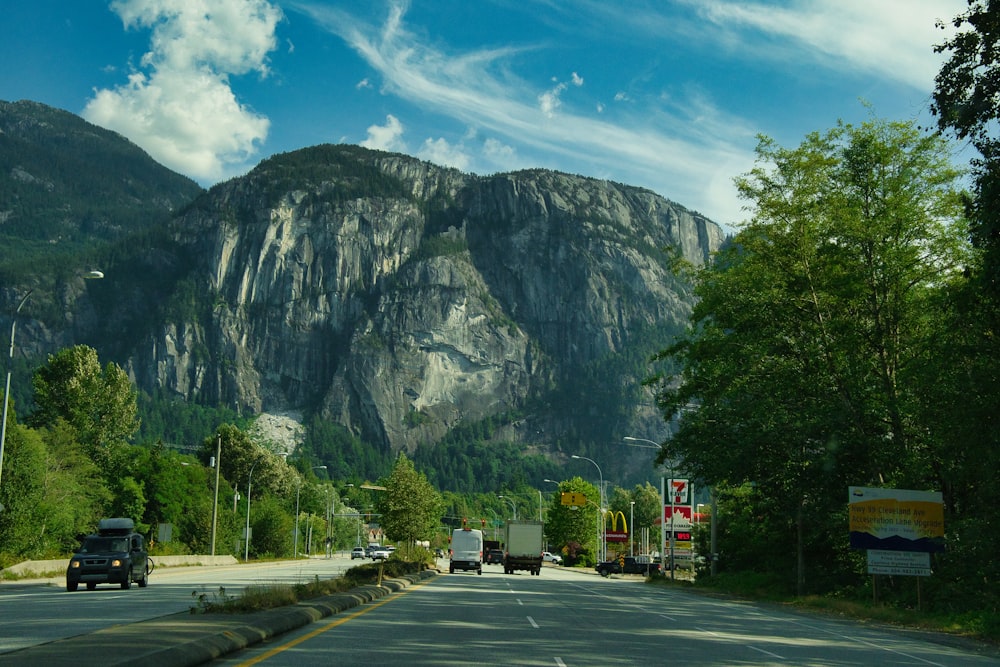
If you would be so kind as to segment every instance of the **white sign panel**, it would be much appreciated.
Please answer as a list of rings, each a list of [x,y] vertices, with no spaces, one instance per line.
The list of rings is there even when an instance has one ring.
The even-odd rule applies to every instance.
[[[893,551],[885,550],[867,550],[868,574],[878,574],[904,576],[931,576],[930,561],[930,554],[926,552]]]

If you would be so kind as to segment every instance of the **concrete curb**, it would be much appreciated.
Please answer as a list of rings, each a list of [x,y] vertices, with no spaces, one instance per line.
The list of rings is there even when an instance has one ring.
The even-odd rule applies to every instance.
[[[48,667],[84,667],[90,665],[156,665],[160,667],[190,667],[200,665],[290,631],[402,590],[411,585],[438,575],[436,570],[425,570],[419,573],[398,578],[384,579],[381,585],[366,585],[344,592],[302,602],[292,606],[239,615],[181,613],[132,624],[118,626],[81,636],[69,638],[0,655],[0,664],[41,665]]]

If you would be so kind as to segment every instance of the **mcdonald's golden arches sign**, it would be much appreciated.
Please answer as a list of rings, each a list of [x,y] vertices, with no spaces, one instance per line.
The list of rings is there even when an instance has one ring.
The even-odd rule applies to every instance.
[[[608,542],[628,542],[628,526],[624,513],[620,511],[614,512],[609,511],[606,515],[605,527],[606,527],[605,537]],[[620,518],[622,527],[620,531],[618,528],[618,519]],[[610,517],[610,530],[607,529],[608,517]]]

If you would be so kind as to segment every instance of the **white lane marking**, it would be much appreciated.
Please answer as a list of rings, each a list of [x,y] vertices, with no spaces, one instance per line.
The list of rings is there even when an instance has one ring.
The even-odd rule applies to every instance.
[[[557,657],[554,657],[555,664],[559,667],[565,667],[565,663],[563,661],[560,657],[556,656]]]
[[[541,627],[537,624],[537,623],[531,616],[527,616],[527,618],[530,623],[533,627],[537,629]]]
[[[517,603],[522,606],[524,605],[523,601],[521,599],[517,599]]]
[[[773,657],[777,659],[786,660],[785,656],[782,656],[760,648],[750,645],[746,645],[749,649],[757,651],[769,656]]]
[[[913,655],[904,651],[883,646],[872,641],[858,637],[851,636],[828,629],[801,622],[794,621],[797,625],[819,632],[825,633],[841,639],[875,648],[913,660],[937,667],[947,667],[946,665]]]

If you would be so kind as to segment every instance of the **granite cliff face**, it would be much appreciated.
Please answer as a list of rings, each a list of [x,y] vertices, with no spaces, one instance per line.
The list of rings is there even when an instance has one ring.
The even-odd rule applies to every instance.
[[[173,222],[175,286],[162,308],[162,324],[146,332],[128,354],[127,370],[142,388],[161,388],[188,400],[236,407],[247,412],[314,409],[371,442],[396,450],[438,440],[453,426],[518,411],[511,435],[524,441],[575,437],[587,429],[577,417],[600,421],[601,415],[573,413],[593,401],[593,387],[618,383],[634,387],[642,377],[598,372],[683,328],[690,310],[691,292],[668,271],[668,250],[699,264],[723,241],[722,229],[703,217],[650,192],[613,183],[541,170],[483,177],[464,174],[407,157],[348,146],[320,146],[268,159],[247,176],[216,186]],[[631,428],[640,417],[638,410],[612,428]]]

